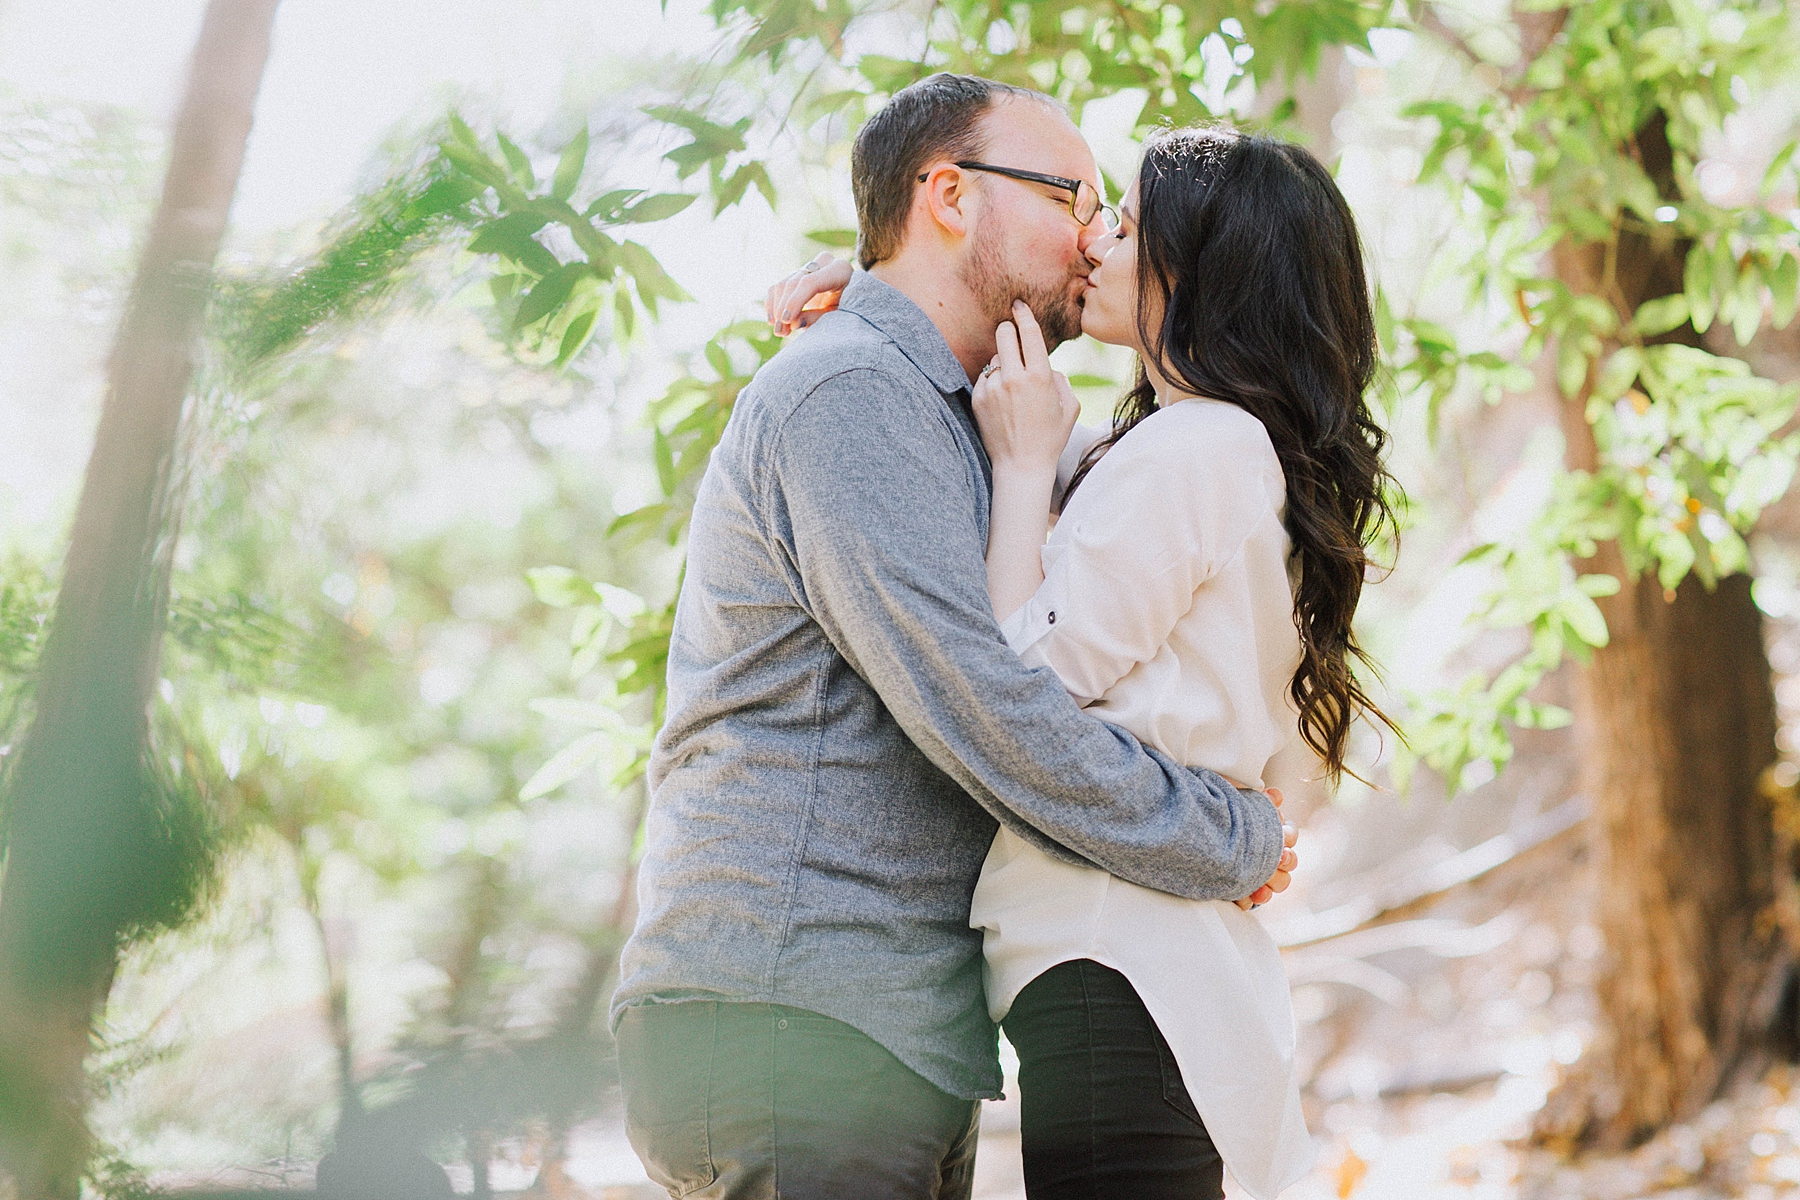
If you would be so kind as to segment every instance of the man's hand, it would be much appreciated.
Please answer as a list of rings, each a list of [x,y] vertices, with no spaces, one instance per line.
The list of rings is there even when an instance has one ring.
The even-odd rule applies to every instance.
[[[1266,883],[1247,896],[1234,902],[1242,909],[1246,911],[1271,899],[1275,894],[1286,890],[1291,882],[1291,873],[1297,866],[1298,861],[1296,849],[1298,832],[1294,825],[1284,820],[1282,825],[1284,846],[1275,872]],[[1283,802],[1283,796],[1279,789],[1270,787],[1265,791],[1278,810]]]

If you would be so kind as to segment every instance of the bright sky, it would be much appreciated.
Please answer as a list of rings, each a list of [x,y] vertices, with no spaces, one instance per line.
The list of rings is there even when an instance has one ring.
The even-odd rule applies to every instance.
[[[397,122],[428,112],[428,103],[466,94],[496,97],[516,128],[533,128],[554,110],[567,78],[590,61],[681,45],[704,45],[716,36],[696,5],[676,0],[665,18],[656,0],[283,0],[233,220],[240,232],[252,234],[294,225],[334,207],[349,194],[372,151]],[[24,93],[129,106],[163,123],[173,114],[205,0],[122,3],[117,0],[0,0],[0,79]]]

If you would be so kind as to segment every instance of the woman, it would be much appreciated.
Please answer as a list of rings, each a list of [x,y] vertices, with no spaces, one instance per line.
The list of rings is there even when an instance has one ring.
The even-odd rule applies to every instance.
[[[974,386],[973,407],[995,471],[987,573],[1000,629],[1028,664],[1050,666],[1082,705],[1181,761],[1263,788],[1272,758],[1297,736],[1334,780],[1344,771],[1349,727],[1361,714],[1385,721],[1351,673],[1361,654],[1351,628],[1372,541],[1387,520],[1381,434],[1363,402],[1378,356],[1355,222],[1329,175],[1307,151],[1274,139],[1206,128],[1164,134],[1150,143],[1115,230],[1092,243],[1082,330],[1139,352],[1139,374],[1106,435],[1069,438],[1074,403],[1027,308],[998,328],[999,353]],[[1278,951],[1245,903],[1187,901],[1053,859],[1004,829],[996,837],[974,897],[970,925],[984,929],[990,1008],[1019,1053],[1026,1183],[1032,1199],[1221,1197],[1224,1166],[1259,1200],[1272,1197],[1307,1171],[1312,1157],[1293,1074],[1293,1021]],[[771,289],[771,309],[784,315],[846,283],[849,268],[831,263]],[[1045,543],[1046,512],[1054,496],[1062,511]]]

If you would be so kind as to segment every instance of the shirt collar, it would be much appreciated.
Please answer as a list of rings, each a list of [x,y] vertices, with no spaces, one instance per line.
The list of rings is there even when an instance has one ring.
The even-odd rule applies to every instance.
[[[969,377],[940,332],[920,308],[901,291],[863,271],[857,271],[845,288],[839,302],[839,308],[861,317],[894,341],[897,347],[941,392],[948,394],[966,390],[970,387]]]

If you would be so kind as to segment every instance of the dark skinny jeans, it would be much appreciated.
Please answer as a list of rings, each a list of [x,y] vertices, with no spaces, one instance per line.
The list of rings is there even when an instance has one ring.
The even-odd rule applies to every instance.
[[[1184,1085],[1171,1050],[1125,975],[1084,958],[1060,964],[1037,977],[1020,992],[1004,1022],[1005,1033],[1019,1054],[1024,1174],[1029,1200],[1223,1200],[1223,1164]]]

